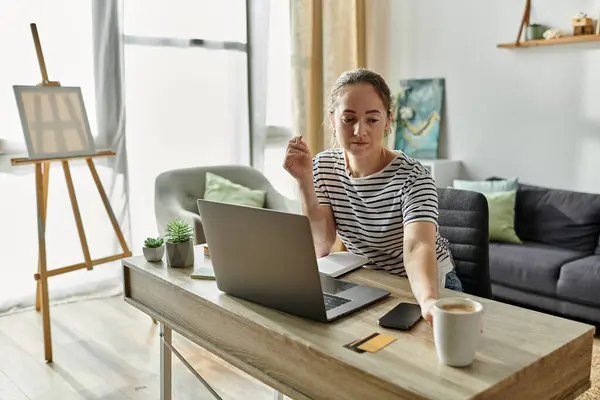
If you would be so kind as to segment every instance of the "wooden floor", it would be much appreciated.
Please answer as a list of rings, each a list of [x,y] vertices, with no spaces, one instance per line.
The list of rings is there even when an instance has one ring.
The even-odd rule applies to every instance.
[[[120,296],[106,299],[54,306],[51,310],[54,362],[47,364],[44,359],[40,313],[32,311],[0,317],[0,400],[45,399],[69,400],[74,399],[159,399],[159,348],[158,325],[153,324],[150,318],[124,302]],[[273,391],[262,383],[229,365],[182,337],[173,333],[173,344],[224,399],[273,399]],[[173,399],[214,399],[207,390],[177,358],[173,355]]]

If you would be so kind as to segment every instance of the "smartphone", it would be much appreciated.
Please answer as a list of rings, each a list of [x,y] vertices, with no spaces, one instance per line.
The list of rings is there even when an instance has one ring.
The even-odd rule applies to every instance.
[[[395,307],[378,320],[379,325],[386,328],[402,330],[411,330],[421,318],[422,320],[421,308],[418,304],[402,302]]]

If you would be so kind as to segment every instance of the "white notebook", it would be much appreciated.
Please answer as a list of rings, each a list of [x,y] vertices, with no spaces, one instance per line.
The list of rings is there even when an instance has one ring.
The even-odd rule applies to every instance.
[[[365,257],[346,251],[335,252],[318,259],[318,266],[320,273],[333,278],[336,278],[346,273],[369,263],[369,259]]]

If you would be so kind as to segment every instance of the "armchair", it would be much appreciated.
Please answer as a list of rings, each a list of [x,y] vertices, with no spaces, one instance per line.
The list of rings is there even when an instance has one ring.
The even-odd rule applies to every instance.
[[[260,171],[248,166],[240,165],[225,165],[219,166],[198,167],[170,170],[159,174],[155,181],[155,215],[158,229],[161,234],[165,231],[168,222],[176,218],[184,220],[192,224],[195,230],[195,244],[205,243],[205,238],[201,219],[198,212],[196,200],[203,198],[205,190],[205,177],[207,172],[211,172],[234,182],[252,189],[267,191],[265,208],[282,211],[300,213],[301,209],[299,203],[287,198],[277,191]]]

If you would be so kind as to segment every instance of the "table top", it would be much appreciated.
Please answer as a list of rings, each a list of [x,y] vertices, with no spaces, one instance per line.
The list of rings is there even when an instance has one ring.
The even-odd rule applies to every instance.
[[[408,333],[379,327],[377,320],[401,301],[415,302],[408,280],[383,272],[362,268],[343,276],[343,280],[389,289],[392,295],[381,301],[331,323],[320,323],[291,315],[230,296],[220,291],[214,280],[196,280],[189,277],[193,268],[169,268],[164,261],[149,263],[140,255],[122,260],[124,266],[162,283],[166,283],[193,297],[198,305],[219,309],[223,317],[254,324],[273,337],[284,337],[286,342],[317,352],[321,356],[367,374],[381,382],[399,387],[412,398],[498,398],[511,394],[512,398],[541,398],[551,393],[561,398],[572,398],[589,387],[593,335],[595,328],[589,325],[494,301],[444,289],[440,291],[440,297],[465,296],[481,302],[484,307],[484,328],[474,363],[470,367],[458,368],[446,366],[438,361],[433,340],[433,329],[423,320]],[[377,353],[355,353],[342,346],[374,332],[384,332],[398,339]],[[204,256],[201,248],[196,247],[196,267],[211,266],[210,259]]]

